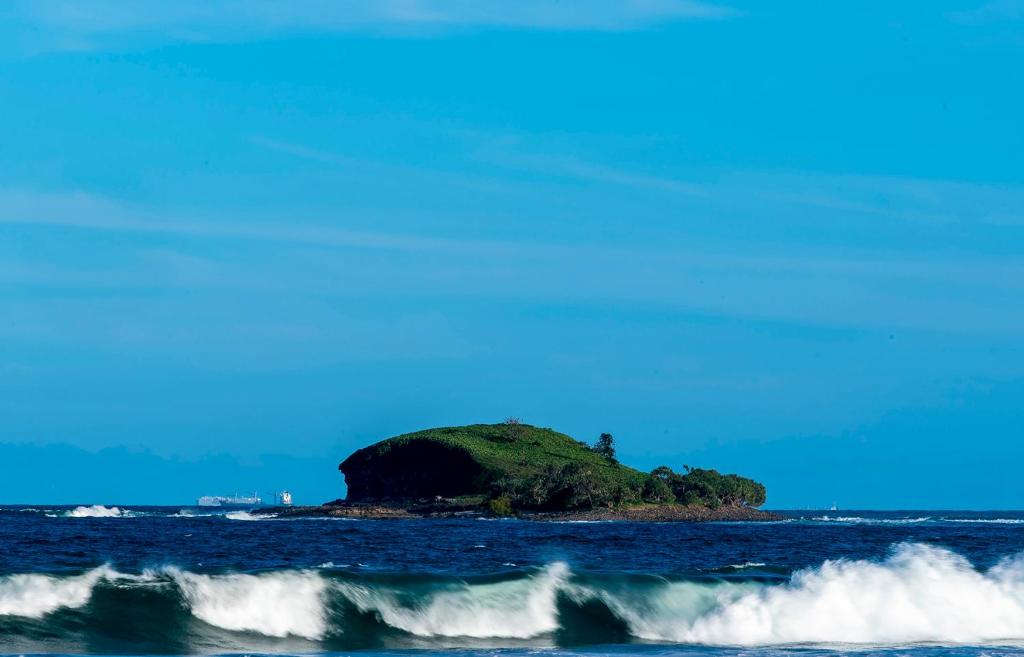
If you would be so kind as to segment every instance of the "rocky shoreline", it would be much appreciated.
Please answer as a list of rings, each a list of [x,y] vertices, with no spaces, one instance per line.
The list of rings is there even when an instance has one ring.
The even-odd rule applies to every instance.
[[[525,520],[540,521],[604,521],[671,522],[747,521],[778,521],[787,518],[779,514],[743,506],[723,506],[715,508],[699,505],[655,504],[643,504],[624,507],[553,512],[541,511],[519,512],[514,517]],[[260,514],[273,514],[279,517],[326,517],[383,520],[396,519],[483,517],[496,517],[478,505],[466,505],[431,502],[400,504],[353,502],[340,500],[317,506],[273,507],[255,511]]]

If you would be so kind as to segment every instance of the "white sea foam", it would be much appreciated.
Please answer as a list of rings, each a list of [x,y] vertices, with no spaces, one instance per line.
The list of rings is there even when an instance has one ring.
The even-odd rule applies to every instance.
[[[224,514],[224,517],[231,520],[252,521],[268,520],[276,517],[276,514],[268,513],[270,514],[256,514],[246,511],[235,511]]]
[[[225,513],[225,518],[233,520],[254,521],[260,519],[247,511],[236,511],[232,512]]]
[[[917,544],[904,544],[883,562],[857,561],[827,561],[820,567],[797,572],[788,584],[780,586],[722,584],[710,586],[671,584],[638,605],[635,600],[612,597],[608,605],[628,623],[633,633],[641,638],[687,643],[748,646],[788,644],[857,644],[888,645],[927,642],[950,644],[975,644],[989,642],[1019,642],[1024,639],[1024,557],[1008,559],[986,573],[977,571],[964,558],[941,548]]]
[[[896,518],[886,517],[836,516],[824,515],[808,518],[812,521],[845,524],[885,525],[898,524],[918,524],[932,522],[964,523],[971,524],[1024,524],[1024,519],[1016,518],[954,518],[925,516]]]
[[[283,571],[257,575],[243,574],[209,575],[197,574],[173,568],[168,568],[163,571],[176,582],[189,606],[192,614],[206,623],[231,631],[251,631],[274,637],[297,636],[313,640],[323,637],[327,629],[326,612],[323,598],[326,586],[325,580],[312,571]]]
[[[17,616],[35,618],[40,618],[61,608],[79,608],[88,603],[94,587],[101,579],[113,579],[117,574],[107,566],[102,566],[80,575],[62,578],[43,574],[16,574],[0,577],[0,616]]]
[[[102,505],[94,505],[90,506],[79,506],[60,515],[63,517],[80,518],[108,518],[131,517],[136,516],[138,513],[128,510],[122,509],[116,506],[107,507]],[[49,515],[54,516],[57,514],[50,514]]]
[[[566,583],[569,573],[568,567],[562,563],[554,563],[535,575],[517,580],[483,584],[458,584],[432,593],[425,599],[411,604],[401,601],[399,592],[341,583],[341,590],[360,610],[376,612],[388,625],[419,636],[469,637],[478,638],[531,638],[558,630],[557,593]]]
[[[945,522],[960,523],[983,524],[1024,524],[1024,519],[1016,518],[942,518],[941,520]]]
[[[844,524],[916,524],[927,522],[933,518],[930,517],[881,518],[873,518],[854,516],[831,516],[825,515],[811,518],[811,520],[819,522],[832,522]]]

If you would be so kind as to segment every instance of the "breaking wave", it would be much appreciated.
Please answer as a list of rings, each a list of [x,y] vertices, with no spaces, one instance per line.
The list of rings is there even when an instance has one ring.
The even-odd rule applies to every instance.
[[[101,505],[93,505],[91,506],[79,506],[60,514],[49,514],[47,515],[75,518],[109,518],[132,517],[139,515],[138,513],[115,506],[108,507]]]
[[[303,571],[285,571],[260,575],[236,574],[216,576],[197,574],[169,567],[164,572],[172,578],[182,593],[193,615],[211,625],[233,631],[250,631],[273,637],[297,636],[309,639],[318,639],[324,635],[326,621],[323,600],[326,581],[313,572]]]
[[[942,520],[946,522],[958,523],[1011,525],[1024,524],[1024,519],[1018,518],[943,518]]]
[[[933,519],[926,516],[918,517],[894,518],[861,517],[859,516],[833,516],[825,515],[811,518],[811,520],[818,522],[828,522],[845,524],[894,525],[925,523]]]
[[[40,618],[61,608],[78,608],[83,606],[89,601],[94,587],[100,580],[114,576],[114,572],[106,565],[76,576],[63,578],[40,574],[13,574],[0,578],[0,616],[17,616],[31,618]]]
[[[256,514],[246,511],[234,511],[224,514],[224,517],[231,520],[254,521],[267,520],[275,518],[276,514],[271,513],[261,514]]]
[[[379,645],[395,646],[542,645],[627,641],[642,641],[721,646],[833,645],[838,644],[876,646],[933,643],[952,645],[1024,644],[1024,554],[1006,558],[988,570],[978,570],[962,557],[940,547],[902,543],[883,560],[834,560],[776,581],[744,576],[679,579],[643,575],[575,573],[564,563],[487,578],[456,579],[414,575],[361,575],[321,569],[209,574],[168,567],[129,576],[105,566],[76,575],[17,574],[0,577],[0,649],[7,653],[41,635],[64,638],[68,627],[84,627],[101,634],[148,605],[155,611],[139,617],[155,626],[137,630],[185,636],[181,651],[195,650],[187,641],[200,642],[204,649],[265,649],[268,641],[296,641],[339,648]]]
[[[962,524],[982,524],[1011,525],[1024,524],[1024,518],[974,517],[919,516],[915,517],[875,517],[828,515],[820,515],[793,520],[801,520],[819,523],[827,523],[845,525],[909,525],[955,523]]]
[[[448,584],[409,601],[406,591],[396,588],[378,588],[362,585],[342,584],[340,590],[360,611],[375,613],[390,627],[421,637],[452,637],[529,639],[553,632],[559,628],[557,600],[559,592],[567,584],[569,569],[564,563],[555,563],[537,574],[520,579],[472,585],[464,582]]]
[[[962,557],[946,550],[919,544],[907,544],[899,546],[886,561],[828,561],[818,568],[796,572],[786,584],[778,586],[739,584],[719,584],[714,592],[689,584],[668,584],[655,595],[636,602],[609,598],[609,605],[626,618],[636,637],[684,643],[750,646],[790,644],[853,644],[894,645],[929,642],[952,644],[972,644],[1024,640],[1024,558],[1009,558],[987,572],[978,572]]]

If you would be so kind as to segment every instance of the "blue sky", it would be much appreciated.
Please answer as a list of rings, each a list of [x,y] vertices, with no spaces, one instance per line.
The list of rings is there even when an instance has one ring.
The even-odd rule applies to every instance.
[[[1023,508],[1018,466],[1024,455],[1024,3],[1019,0],[883,3],[639,1],[523,2],[69,2],[41,0],[0,6],[0,476],[3,502],[183,503],[199,494],[290,487],[304,503],[343,495],[337,461],[369,441],[422,427],[499,420],[512,415],[586,439],[612,431],[623,460],[639,467],[700,465],[749,474],[767,483],[771,507]]]

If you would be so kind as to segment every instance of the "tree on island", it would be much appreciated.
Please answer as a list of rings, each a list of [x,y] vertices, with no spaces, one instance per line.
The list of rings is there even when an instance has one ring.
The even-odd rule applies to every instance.
[[[503,437],[509,442],[514,442],[520,439],[525,435],[526,427],[518,417],[510,416],[504,420],[502,428]]]
[[[664,470],[670,470],[663,466],[651,472],[650,478],[645,481],[642,496],[644,500],[657,503],[671,503],[676,501],[673,491],[666,478],[660,475],[659,471]]]
[[[702,469],[684,465],[685,474],[676,473],[666,466],[661,466],[651,471],[649,480],[645,485],[645,497],[652,501],[667,501],[664,495],[666,488],[676,500],[683,504],[701,504],[716,508],[722,505],[756,507],[766,503],[766,490],[762,484],[753,480],[733,474],[724,475],[713,469]]]
[[[614,441],[612,434],[608,433],[601,433],[597,441],[591,449],[595,452],[603,457],[613,464],[618,462],[615,454]]]

